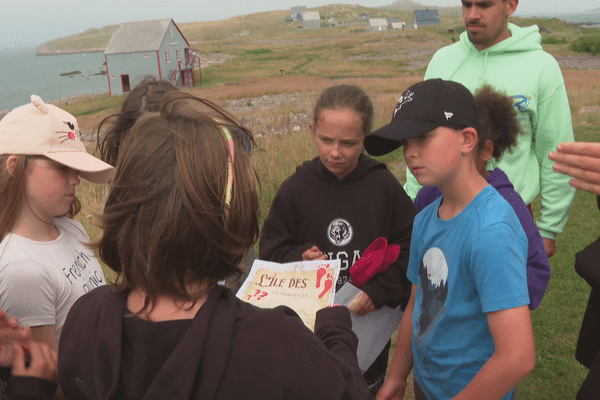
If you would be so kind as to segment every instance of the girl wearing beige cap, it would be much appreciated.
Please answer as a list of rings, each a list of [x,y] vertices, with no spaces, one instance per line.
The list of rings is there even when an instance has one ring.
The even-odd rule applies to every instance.
[[[37,96],[31,95],[31,103],[14,109],[0,121],[0,223],[0,308],[17,317],[22,324],[30,326],[33,339],[56,349],[63,324],[71,305],[82,295],[106,282],[101,268],[93,253],[86,245],[89,239],[82,225],[71,218],[82,208],[74,192],[81,178],[97,183],[107,183],[115,172],[112,167],[87,153],[75,117],[52,105],[46,104]]]

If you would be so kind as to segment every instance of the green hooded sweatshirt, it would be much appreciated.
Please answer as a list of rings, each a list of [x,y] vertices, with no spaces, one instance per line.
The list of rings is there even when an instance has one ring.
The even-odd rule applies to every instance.
[[[524,132],[512,152],[506,152],[499,163],[490,162],[488,169],[500,168],[505,172],[524,201],[529,205],[541,192],[542,200],[542,212],[537,224],[542,237],[553,239],[564,230],[575,191],[568,183],[569,177],[554,172],[548,155],[560,142],[574,141],[571,119],[571,114],[563,78],[557,62],[551,55],[543,51],[538,26],[522,28],[508,23],[510,37],[483,51],[478,51],[469,40],[466,31],[461,34],[460,41],[436,51],[428,67],[425,79],[439,78],[460,82],[473,92],[486,83],[512,97]],[[420,186],[408,170],[405,190],[414,201]]]

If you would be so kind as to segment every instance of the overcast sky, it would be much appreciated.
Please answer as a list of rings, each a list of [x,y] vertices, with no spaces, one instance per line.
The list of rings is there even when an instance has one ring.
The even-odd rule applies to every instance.
[[[310,8],[334,2],[325,0],[255,0],[251,1],[229,0],[176,0],[172,1],[156,0],[27,0],[16,0],[4,5],[0,14],[0,49],[26,48],[35,47],[50,40],[82,32],[90,28],[99,28],[107,25],[125,22],[169,17],[178,23],[187,22],[221,20],[234,16],[269,10],[289,10],[291,6],[302,5]],[[544,14],[553,14],[576,13],[600,7],[600,0],[521,0],[516,15],[528,15],[543,9]],[[430,6],[447,6],[460,5],[460,0],[420,0],[419,3]],[[373,7],[391,4],[393,0],[361,0],[360,5]],[[357,4],[352,2],[344,2],[348,4]]]

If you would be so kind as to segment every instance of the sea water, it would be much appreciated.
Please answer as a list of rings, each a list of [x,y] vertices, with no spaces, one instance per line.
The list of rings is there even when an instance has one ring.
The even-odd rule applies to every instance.
[[[24,51],[0,52],[0,111],[7,110],[30,102],[30,94],[37,94],[44,100],[53,100],[81,94],[100,93],[108,92],[108,80],[106,75],[100,74],[104,69],[105,58],[103,52],[60,55],[36,56],[35,50],[22,50]],[[81,70],[81,74],[60,75]]]

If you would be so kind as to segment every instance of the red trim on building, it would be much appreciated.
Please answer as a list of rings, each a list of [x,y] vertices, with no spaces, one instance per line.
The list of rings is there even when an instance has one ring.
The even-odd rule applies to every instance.
[[[156,50],[157,56],[158,70],[159,80],[162,80],[161,68],[160,63],[160,50]]]
[[[109,95],[112,95],[110,79],[110,75],[108,67],[107,56],[105,53],[105,57],[106,69],[108,82],[109,90]]]
[[[182,37],[186,43],[189,48],[190,44],[182,33],[181,31],[175,22],[171,19],[171,21],[178,31],[179,33]]]

